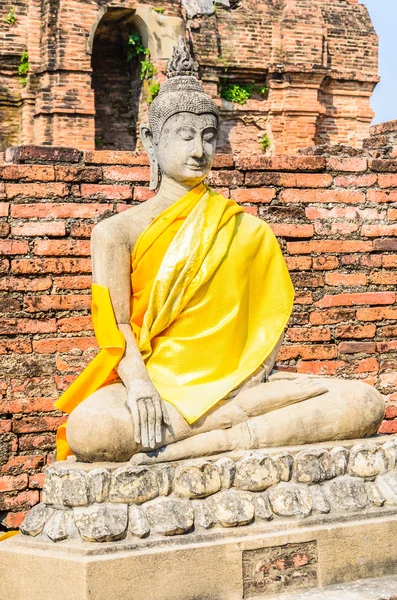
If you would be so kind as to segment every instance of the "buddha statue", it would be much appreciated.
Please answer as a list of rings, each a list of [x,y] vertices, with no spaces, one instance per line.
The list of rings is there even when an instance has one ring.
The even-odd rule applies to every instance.
[[[364,382],[302,375],[273,370],[292,309],[294,293],[286,265],[275,236],[266,222],[244,212],[237,204],[212,190],[202,182],[212,168],[218,128],[218,109],[197,80],[194,63],[181,37],[167,66],[167,78],[149,108],[149,124],[141,127],[142,141],[151,161],[151,189],[158,191],[150,200],[98,223],[92,232],[93,284],[93,321],[100,352],[58,401],[57,407],[70,414],[67,424],[58,430],[58,459],[74,453],[79,461],[132,461],[136,464],[184,459],[229,451],[303,444],[365,437],[375,434],[384,416],[383,396]]]

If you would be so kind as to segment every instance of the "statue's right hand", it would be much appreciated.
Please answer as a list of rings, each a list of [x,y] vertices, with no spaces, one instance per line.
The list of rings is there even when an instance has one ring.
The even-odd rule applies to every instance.
[[[141,380],[135,380],[133,384],[128,390],[127,404],[132,414],[134,425],[134,437],[137,444],[142,444],[143,449],[153,449],[162,443],[163,424],[169,425],[169,417],[164,403],[151,381]]]

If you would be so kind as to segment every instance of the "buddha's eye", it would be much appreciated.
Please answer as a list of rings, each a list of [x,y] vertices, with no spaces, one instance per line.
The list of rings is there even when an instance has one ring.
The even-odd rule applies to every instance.
[[[187,141],[191,140],[194,138],[195,134],[194,130],[193,130],[190,128],[182,128],[178,130],[178,133],[181,139]]]
[[[212,131],[208,131],[210,132],[205,132],[203,136],[204,141],[209,142],[215,141],[214,140],[216,136],[216,133]]]

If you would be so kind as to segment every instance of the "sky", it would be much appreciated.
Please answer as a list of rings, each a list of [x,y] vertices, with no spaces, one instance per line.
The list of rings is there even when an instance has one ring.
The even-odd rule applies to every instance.
[[[397,24],[397,0],[360,0],[360,3],[366,5],[373,22],[379,38],[379,72],[381,79],[374,92],[371,102],[371,106],[375,112],[375,116],[372,125],[386,121],[397,119],[397,36],[396,32]]]

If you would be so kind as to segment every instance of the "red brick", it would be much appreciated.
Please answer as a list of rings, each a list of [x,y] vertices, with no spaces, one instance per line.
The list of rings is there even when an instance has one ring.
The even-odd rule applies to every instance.
[[[73,224],[70,229],[70,234],[72,237],[81,238],[79,237],[85,238],[89,238],[91,235],[92,230],[95,224],[91,224],[81,223],[79,224]]]
[[[351,338],[360,339],[371,338],[375,336],[376,330],[376,326],[372,324],[366,325],[338,325],[335,330],[335,336],[338,338]]]
[[[342,342],[338,344],[338,351],[342,354],[355,354],[357,353],[372,354],[376,352],[376,344],[372,342],[356,342],[351,341],[347,342]]]
[[[269,203],[275,198],[276,194],[276,190],[271,188],[252,188],[248,189],[237,189],[231,190],[231,198],[237,202],[244,203],[262,203],[264,204]]]
[[[29,476],[29,483],[28,481],[29,488],[34,489],[41,489],[43,488],[46,476],[44,473],[39,473]]]
[[[299,290],[295,290],[295,298],[294,303],[297,305],[305,305],[312,304],[313,300],[313,296],[312,292]]]
[[[68,317],[58,320],[58,329],[60,332],[67,333],[83,331],[88,331],[93,329],[92,319],[91,316],[85,316],[83,317]]]
[[[5,255],[10,255],[25,254],[29,252],[29,246],[28,242],[19,240],[0,240],[0,254]]]
[[[25,397],[18,398],[14,393],[13,397],[8,399],[0,400],[0,413],[5,414],[10,414],[40,412],[51,412],[55,410],[54,403],[57,398],[39,397],[35,397],[31,398]]]
[[[243,205],[242,207],[246,213],[257,217],[259,213],[258,211],[258,207],[256,206],[251,206]]]
[[[30,274],[53,273],[57,274],[70,273],[91,273],[91,259],[75,258],[37,259],[15,259],[11,262],[14,273],[25,274]]]
[[[214,160],[213,167],[217,169],[218,168],[226,168],[230,167],[230,168],[234,167],[234,156],[231,154],[216,154],[214,158]]]
[[[45,222],[41,221],[33,222],[35,221],[31,221],[18,225],[12,226],[11,231],[14,236],[66,236],[66,227],[64,222],[58,221]]]
[[[367,279],[365,273],[327,273],[325,280],[327,285],[334,286],[355,286],[366,285]]]
[[[80,256],[90,256],[90,244],[88,241],[74,240],[37,240],[34,245],[34,252],[36,255],[55,256],[69,255]]]
[[[350,190],[328,190],[320,189],[316,190],[308,189],[284,189],[279,196],[280,202],[287,204],[294,203],[335,203],[352,204],[365,203],[365,196],[362,192]]]
[[[86,151],[84,154],[84,159],[86,164],[102,164],[107,165],[111,164],[122,165],[140,165],[145,166],[149,164],[149,160],[147,154],[143,152],[122,151],[108,150],[101,150],[99,151]]]
[[[348,322],[354,320],[354,310],[341,308],[335,308],[333,309],[316,311],[310,312],[310,322],[314,325],[333,324],[343,322]]]
[[[26,516],[27,512],[28,511],[22,511],[20,512],[9,512],[6,516],[1,522],[7,529],[14,530],[19,529],[22,523]]]
[[[7,217],[9,212],[9,208],[10,204],[9,203],[1,202],[0,203],[0,217]]]
[[[319,256],[317,257],[313,257],[313,270],[332,270],[337,268],[339,264],[338,258],[334,256]]]
[[[55,166],[55,177],[57,181],[65,181],[74,183],[79,182],[87,182],[94,183],[102,180],[102,167],[70,166]]]
[[[10,231],[10,227],[8,223],[4,222],[0,222],[0,237],[4,238],[8,236]]]
[[[56,323],[55,319],[46,319],[42,320],[22,318],[18,319],[14,318],[15,319],[2,319],[0,322],[0,334],[6,335],[22,333],[50,333],[56,331]]]
[[[133,193],[133,197],[134,201],[139,201],[139,202],[148,200],[149,199],[155,195],[155,192],[151,190],[147,187],[139,186],[134,186]]]
[[[25,198],[35,198],[40,199],[58,197],[65,197],[70,193],[67,185],[63,183],[11,183],[5,185],[6,195],[8,199],[13,199],[19,196],[23,196]]]
[[[397,236],[397,225],[369,225],[367,224],[362,227],[361,231],[361,235],[365,237],[371,237],[392,236]]]
[[[353,220],[367,221],[370,220],[378,221],[382,218],[383,212],[375,208],[362,208],[350,206],[345,207],[341,206],[336,206],[331,209],[315,207],[305,207],[305,213],[308,218],[313,220],[316,219],[343,219],[344,221]]]
[[[378,328],[378,336],[381,337],[397,337],[397,325],[392,325],[394,326],[389,325],[391,326],[386,326]]]
[[[365,175],[355,175],[339,176],[335,177],[334,182],[335,186],[349,188],[370,187],[377,182],[378,176],[375,174],[367,174]]]
[[[377,172],[393,173],[397,171],[397,160],[381,159],[374,159],[369,161],[369,166],[370,170]]]
[[[27,451],[40,450],[41,452],[45,450],[52,450],[55,446],[55,433],[47,432],[43,434],[36,434],[22,435],[19,439],[19,447],[21,451]]]
[[[393,238],[383,239],[377,239],[373,240],[374,250],[378,250],[387,252],[392,251],[392,252],[397,251],[397,240],[394,236]]]
[[[83,204],[63,202],[58,204],[53,203],[27,204],[16,204],[11,206],[11,215],[16,218],[57,218],[61,219],[72,218],[94,218],[103,214],[107,211],[113,211],[113,205],[102,203],[85,203]]]
[[[397,174],[379,174],[378,177],[378,183],[380,188],[396,188],[397,186]]]
[[[276,236],[288,238],[308,238],[313,236],[314,232],[313,225],[307,224],[280,223],[269,223],[273,232]]]
[[[392,434],[397,433],[397,420],[390,421],[384,420],[379,428],[378,433],[381,434]]]
[[[26,338],[15,338],[11,339],[0,339],[0,355],[5,354],[9,354],[13,353],[18,354],[28,353],[32,352],[32,344],[30,340]]]
[[[52,281],[49,277],[30,279],[23,277],[4,277],[0,279],[0,290],[21,291],[41,291],[48,290],[52,285]]]
[[[381,266],[382,262],[382,257],[379,255],[365,255],[360,257],[360,265],[366,267],[373,269],[371,268],[378,268]]]
[[[393,268],[397,267],[397,255],[387,255],[381,257],[382,259],[382,266],[386,268]]]
[[[287,333],[289,337],[292,342],[305,342],[328,341],[331,339],[331,331],[327,328],[316,328],[298,327],[293,328],[288,328]]]
[[[103,169],[103,175],[105,180],[113,181],[140,182],[146,182],[150,181],[150,169],[147,167],[114,166],[107,167],[106,165]]]
[[[24,474],[17,476],[0,476],[0,494],[8,491],[15,491],[25,489],[28,485],[28,475]]]
[[[366,308],[358,309],[356,315],[357,320],[362,321],[376,321],[390,319],[397,319],[397,308],[378,308]]]
[[[91,295],[78,295],[74,294],[72,295],[50,295],[30,296],[25,299],[25,307],[27,311],[32,312],[54,310],[84,310],[90,308],[91,304]]]
[[[289,257],[288,256],[285,258],[287,266],[290,271],[296,271],[307,270],[311,269],[312,265],[312,258],[307,256],[303,256]]]
[[[8,260],[4,259],[0,259],[0,274],[6,273],[9,269],[10,264]]]
[[[250,156],[243,156],[241,155],[236,158],[237,167],[243,170],[254,170],[285,171],[305,171],[309,172],[321,170],[325,168],[325,160],[323,157],[313,156],[303,156],[281,155],[273,157],[266,157],[262,155]]]
[[[316,288],[324,286],[324,282],[322,274],[317,274],[302,272],[295,273],[291,274],[294,285],[299,288]]]
[[[332,183],[332,177],[327,174],[287,173],[268,173],[247,173],[246,180],[247,185],[250,185],[252,181],[256,178],[260,179],[260,184],[264,186],[271,186],[293,188],[316,188],[329,187]]]
[[[367,159],[359,157],[348,158],[328,157],[327,160],[327,168],[332,171],[356,172],[365,171],[367,168]]]
[[[12,426],[12,431],[17,434],[41,432],[52,431],[56,431],[60,425],[64,423],[67,417],[65,416],[58,417],[50,416],[31,416],[13,419]]]
[[[373,357],[374,358],[368,358],[359,360],[354,370],[355,373],[359,373],[378,372],[379,368],[379,363],[377,359]]]
[[[397,191],[390,192],[374,190],[370,189],[367,193],[367,198],[368,202],[381,203],[393,202],[397,202]]]
[[[107,184],[109,185],[91,184],[81,184],[81,194],[83,198],[98,199],[102,198],[106,200],[125,200],[132,199],[132,191],[129,185],[115,185]]]
[[[332,345],[325,346],[321,345],[296,345],[290,346],[284,346],[281,348],[277,358],[278,361],[282,361],[300,358],[304,360],[316,360],[336,358],[337,352],[336,347]]]
[[[370,252],[372,249],[372,242],[368,241],[354,240],[310,240],[312,241],[296,242],[289,242],[287,245],[288,252],[292,254],[304,254],[317,253],[321,254],[326,253],[343,253],[366,252]]]
[[[233,186],[233,187],[242,185],[244,181],[244,177],[243,173],[234,170],[232,171],[228,171],[213,171],[208,175],[207,179],[209,186],[227,186],[225,187]]]
[[[2,434],[7,433],[11,431],[11,420],[0,420],[0,434]]]
[[[55,288],[58,290],[73,289],[71,290],[90,289],[92,282],[92,277],[89,275],[85,275],[81,276],[71,276],[55,277],[54,282]]]
[[[298,361],[298,368],[297,366],[298,373],[318,375],[321,376],[333,376],[347,364],[343,361],[337,360],[331,360],[329,361]]]
[[[316,306],[320,307],[345,306],[351,306],[364,304],[375,305],[393,304],[396,299],[394,292],[367,292],[365,293],[356,293],[348,294],[328,295],[324,296],[320,301],[316,302]]]
[[[390,208],[387,212],[388,219],[389,221],[393,221],[397,220],[397,209],[393,208]]]
[[[91,348],[97,348],[96,338],[92,337],[79,337],[75,338],[53,338],[37,340],[33,340],[33,350],[38,353],[52,354],[56,352],[67,352],[73,349],[85,350]]]
[[[38,503],[39,499],[39,492],[36,490],[31,490],[27,491],[23,491],[16,495],[3,495],[0,499],[0,510],[16,510],[31,507]]]
[[[397,284],[397,272],[385,271],[375,272],[370,274],[370,282],[377,285],[393,285]]]
[[[392,341],[385,342],[381,342],[377,343],[377,347],[376,348],[378,352],[383,353],[397,350],[397,340],[390,340]]]
[[[54,181],[55,176],[54,167],[41,165],[6,165],[4,166],[0,166],[0,179],[6,180],[33,181],[41,181],[45,182]]]
[[[26,472],[30,473],[37,469],[40,469],[44,467],[46,458],[44,454],[36,454],[32,455],[24,455],[11,457],[0,469],[0,473],[10,473],[15,475]]]

